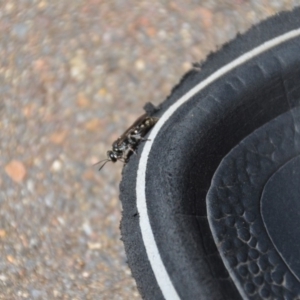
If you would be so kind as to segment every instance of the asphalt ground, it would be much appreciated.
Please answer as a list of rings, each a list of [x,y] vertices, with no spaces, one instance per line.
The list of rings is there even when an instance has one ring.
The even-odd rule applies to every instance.
[[[172,88],[191,67],[191,63],[203,60],[209,53],[259,21],[284,10],[289,10],[300,4],[300,0],[247,1],[243,0],[224,1],[216,0],[135,1],[131,0],[106,1],[102,0],[8,0],[0,2],[0,202],[0,299],[140,299],[135,283],[128,268],[119,229],[122,207],[118,198],[122,164],[107,164],[100,173],[93,164],[104,158],[113,141],[143,112],[142,107],[148,101],[158,104],[164,100]]]

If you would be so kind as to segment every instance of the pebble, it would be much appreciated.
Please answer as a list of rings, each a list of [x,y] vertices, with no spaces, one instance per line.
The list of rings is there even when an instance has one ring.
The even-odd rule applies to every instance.
[[[141,71],[145,69],[145,62],[142,60],[140,59],[136,61],[135,64],[135,68],[139,71]]]
[[[58,172],[61,171],[62,165],[61,161],[57,160],[55,160],[52,164],[51,168],[54,172]]]
[[[24,164],[20,161],[16,160],[11,160],[5,167],[5,171],[8,176],[14,181],[18,183],[20,183],[24,180],[26,173],[26,169]]]

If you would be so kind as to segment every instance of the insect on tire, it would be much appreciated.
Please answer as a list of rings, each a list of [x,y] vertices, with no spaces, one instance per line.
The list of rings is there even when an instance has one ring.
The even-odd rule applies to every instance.
[[[124,167],[120,188],[123,211],[121,230],[129,265],[142,297],[146,299],[188,300],[193,299],[229,299],[300,299],[300,221],[299,216],[300,207],[300,8],[290,12],[284,12],[259,24],[209,56],[205,62],[185,75],[166,100],[152,114],[159,120],[144,137],[150,140],[140,144],[138,155],[133,155]]]

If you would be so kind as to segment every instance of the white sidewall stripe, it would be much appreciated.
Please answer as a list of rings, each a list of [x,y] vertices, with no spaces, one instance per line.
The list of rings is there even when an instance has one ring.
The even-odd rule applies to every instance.
[[[140,226],[143,241],[150,264],[159,286],[165,299],[168,300],[179,300],[180,298],[170,278],[162,260],[158,249],[150,223],[146,201],[146,171],[148,158],[153,143],[158,133],[163,126],[178,108],[186,102],[197,93],[222,76],[237,67],[268,50],[300,35],[300,29],[296,29],[268,41],[246,53],[224,66],[201,82],[184,95],[175,103],[167,109],[153,128],[149,136],[150,141],[146,142],[142,152],[138,167],[136,185],[136,189],[137,209],[139,214]],[[247,299],[242,288],[236,285],[244,299]]]

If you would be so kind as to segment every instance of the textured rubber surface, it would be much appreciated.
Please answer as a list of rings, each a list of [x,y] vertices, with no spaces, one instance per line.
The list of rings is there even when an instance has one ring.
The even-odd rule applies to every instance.
[[[299,228],[299,193],[299,181],[300,127],[300,109],[296,108],[281,115],[252,133],[239,143],[222,161],[214,175],[210,189],[207,197],[208,209],[211,215],[213,231],[221,253],[240,286],[243,287],[249,299],[256,299],[259,294],[263,299],[281,297],[287,299],[299,299],[300,292],[299,273],[299,253],[300,249]]]
[[[146,209],[150,225],[149,236],[154,236],[152,249],[145,241],[146,232],[141,230],[144,220],[138,208],[137,175],[143,161],[139,162],[145,143],[139,147],[137,156],[133,156],[123,170],[123,178],[120,189],[123,206],[123,217],[121,228],[129,264],[142,296],[147,299],[268,299],[272,296],[278,299],[297,299],[300,295],[296,286],[295,275],[286,268],[277,270],[277,261],[272,260],[275,254],[283,261],[273,243],[278,235],[271,233],[273,220],[267,212],[263,214],[258,229],[251,213],[247,212],[241,198],[241,205],[234,206],[235,198],[227,200],[230,191],[225,190],[222,200],[217,197],[224,189],[218,189],[219,183],[216,178],[223,179],[214,172],[220,172],[223,161],[233,150],[243,146],[243,141],[256,136],[256,132],[276,125],[281,119],[288,131],[290,127],[294,128],[300,96],[299,80],[300,76],[300,38],[292,38],[257,55],[231,70],[192,96],[174,112],[157,134],[152,144],[147,163],[145,183]],[[198,84],[238,57],[274,38],[300,27],[300,12],[298,8],[293,12],[281,14],[261,24],[221,49],[218,53],[211,55],[201,68],[201,72],[193,71],[187,74],[160,108],[154,115],[160,117],[179,99]],[[243,183],[243,174],[252,171],[245,169],[247,157],[234,167],[232,173]],[[265,148],[258,148],[257,161],[264,163]],[[261,256],[268,261],[267,272],[257,263]],[[282,153],[291,146],[283,139],[280,145]],[[272,239],[267,236],[258,241],[262,230],[268,231]],[[271,251],[270,245],[265,251],[264,245],[268,240],[275,248]],[[153,262],[162,260],[162,265],[157,269]],[[236,219],[228,218],[233,211],[237,213]],[[225,172],[229,169],[224,167],[225,178],[233,179]],[[241,214],[245,223],[238,222]],[[281,248],[281,254],[290,255]],[[275,154],[272,163],[278,162]],[[292,263],[294,259],[289,257],[288,263]],[[263,176],[263,172],[258,172],[258,177]],[[158,249],[158,259],[154,249]],[[250,180],[249,185],[255,187]],[[282,137],[287,133],[283,130]],[[289,113],[293,109],[295,114]],[[242,230],[244,223],[246,230]],[[227,199],[226,205],[222,202]]]

